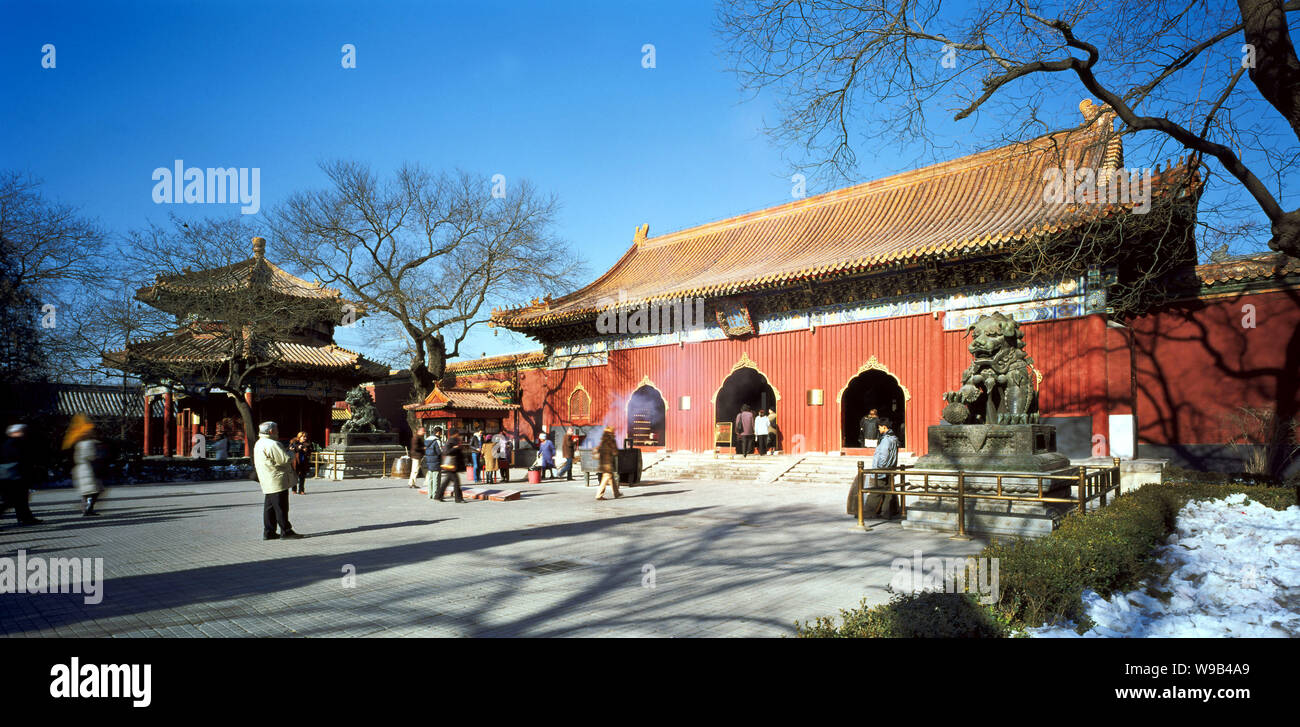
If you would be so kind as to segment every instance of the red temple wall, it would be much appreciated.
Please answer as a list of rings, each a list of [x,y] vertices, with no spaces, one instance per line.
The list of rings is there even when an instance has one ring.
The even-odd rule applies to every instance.
[[[711,450],[714,414],[712,398],[743,354],[749,355],[780,397],[775,407],[786,450],[823,451],[840,449],[841,409],[835,398],[873,355],[911,395],[906,402],[907,449],[919,454],[926,452],[925,428],[939,423],[943,392],[953,389],[970,360],[963,331],[943,331],[941,321],[928,314],[764,335],[748,340],[726,340],[615,351],[610,354],[608,365],[547,372],[549,380],[544,416],[546,425],[613,423],[621,437],[626,434],[626,399],[645,377],[663,393],[666,406],[666,444],[673,449]],[[1100,316],[1025,324],[1027,350],[1044,374],[1040,405],[1045,416],[1092,415],[1095,432],[1107,433],[1106,328]],[[579,383],[592,395],[592,418],[570,423],[567,400]],[[806,397],[809,389],[823,389],[824,405],[808,406]],[[682,412],[678,405],[680,396],[691,396],[691,409]]]
[[[1234,295],[1183,303],[1161,309],[1134,322],[1139,442],[1153,444],[1221,444],[1240,432],[1230,420],[1240,407],[1276,409],[1287,420],[1300,412],[1300,290]],[[1254,328],[1246,327],[1247,306],[1254,306]]]

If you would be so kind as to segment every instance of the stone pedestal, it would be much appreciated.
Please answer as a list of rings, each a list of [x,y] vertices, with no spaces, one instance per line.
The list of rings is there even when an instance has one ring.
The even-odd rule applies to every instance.
[[[914,470],[937,470],[943,473],[929,476],[929,490],[957,492],[958,471],[992,473],[965,476],[965,491],[970,494],[999,494],[1011,496],[1039,496],[1039,485],[1035,475],[1072,475],[1078,473],[1066,457],[1055,451],[1055,427],[1037,424],[1023,425],[969,425],[931,426],[928,431],[929,453],[915,461]],[[1050,534],[1072,506],[1067,503],[1047,503],[968,499],[966,503],[965,524],[968,532],[1039,537]],[[957,498],[907,497],[907,518],[902,527],[909,529],[953,532],[957,530]],[[1042,497],[1071,498],[1071,481],[1049,480],[1042,483]],[[921,486],[922,475],[908,475],[908,483]]]
[[[936,469],[1020,472],[1053,472],[1070,466],[1069,459],[1056,451],[1056,431],[1054,426],[1037,424],[1022,425],[941,425],[928,427],[929,453],[919,458],[914,466],[918,469]]]
[[[408,450],[398,442],[398,433],[372,433],[340,432],[330,434],[330,444],[320,454],[322,458],[320,473],[323,478],[339,480],[348,477],[377,477],[385,475],[391,468],[394,460],[408,454]]]

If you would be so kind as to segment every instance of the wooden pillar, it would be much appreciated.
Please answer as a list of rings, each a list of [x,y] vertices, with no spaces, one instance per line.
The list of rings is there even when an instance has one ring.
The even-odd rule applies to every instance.
[[[163,456],[171,456],[173,452],[171,446],[172,438],[175,434],[172,430],[172,394],[169,390],[163,396],[164,403],[162,452]]]
[[[150,443],[151,427],[150,422],[151,416],[151,396],[145,393],[143,396],[144,405],[143,420],[143,435],[142,456],[148,456],[150,453]]]

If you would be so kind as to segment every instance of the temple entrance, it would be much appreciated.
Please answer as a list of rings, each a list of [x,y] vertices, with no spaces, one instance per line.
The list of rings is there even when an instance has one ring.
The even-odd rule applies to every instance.
[[[906,397],[898,382],[887,373],[877,370],[867,370],[851,379],[841,397],[842,425],[842,447],[855,448],[863,446],[860,437],[861,421],[873,407],[878,410],[878,415],[892,420],[894,431],[898,438],[900,447],[906,446],[905,407]]]
[[[776,414],[776,397],[775,392],[764,375],[752,368],[739,368],[728,376],[717,393],[715,403],[715,422],[733,423],[740,412],[742,405],[747,404],[756,415],[761,409],[768,409],[771,414]]]
[[[628,436],[632,441],[632,446],[665,447],[665,423],[666,405],[659,391],[651,386],[642,386],[631,394],[627,407]]]

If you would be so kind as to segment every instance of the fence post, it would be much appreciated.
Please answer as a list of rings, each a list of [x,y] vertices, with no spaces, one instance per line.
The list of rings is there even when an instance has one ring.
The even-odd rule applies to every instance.
[[[958,471],[957,476],[957,533],[950,537],[951,540],[961,540],[963,541],[972,539],[966,534],[965,513],[965,471]]]
[[[1121,462],[1121,457],[1113,457],[1114,472],[1113,473],[1113,482],[1117,495],[1122,494],[1122,483]]]
[[[864,491],[866,482],[864,474],[864,465],[863,461],[857,461],[857,468],[858,474],[857,476],[859,485],[857,492],[858,526],[863,528],[864,524],[865,493]]]
[[[1078,507],[1080,514],[1086,514],[1087,511],[1086,506],[1086,468],[1080,464],[1078,471]]]

